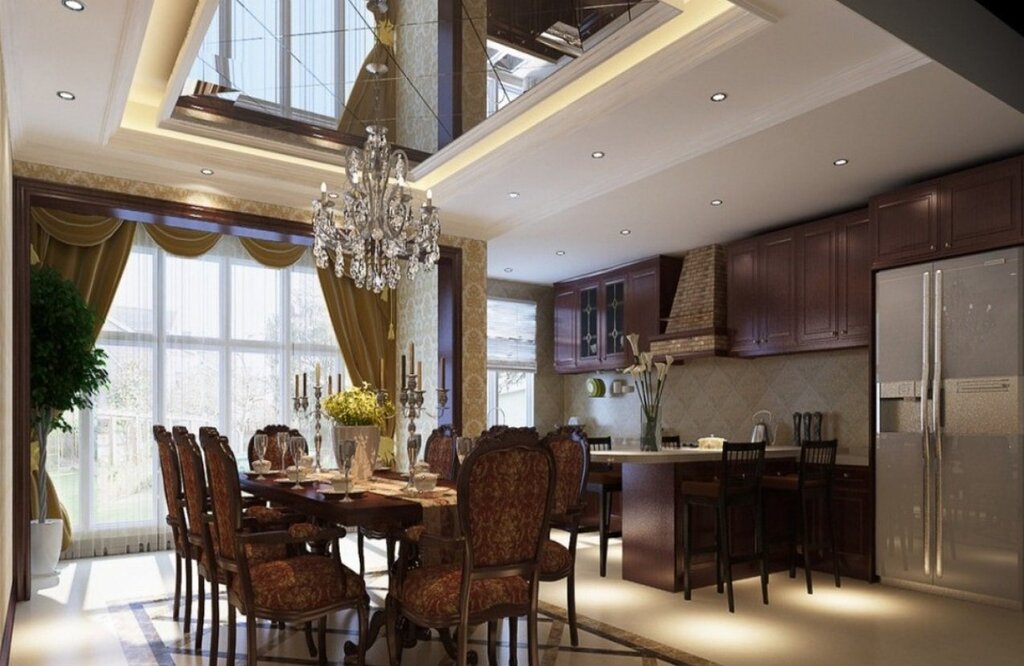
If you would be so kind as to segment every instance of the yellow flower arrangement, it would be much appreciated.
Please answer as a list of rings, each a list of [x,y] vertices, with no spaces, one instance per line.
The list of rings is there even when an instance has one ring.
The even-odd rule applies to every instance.
[[[394,404],[389,400],[385,400],[382,405],[378,402],[377,393],[366,382],[360,387],[354,387],[328,396],[322,402],[322,409],[336,424],[350,426],[375,425],[383,431],[385,426],[386,420],[394,416]]]

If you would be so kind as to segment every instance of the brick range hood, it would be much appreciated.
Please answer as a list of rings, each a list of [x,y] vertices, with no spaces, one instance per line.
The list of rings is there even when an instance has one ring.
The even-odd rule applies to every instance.
[[[650,351],[656,356],[671,355],[677,358],[726,355],[729,347],[729,338],[726,319],[726,251],[721,245],[712,245],[687,252],[682,259],[682,269],[664,334],[650,339]]]

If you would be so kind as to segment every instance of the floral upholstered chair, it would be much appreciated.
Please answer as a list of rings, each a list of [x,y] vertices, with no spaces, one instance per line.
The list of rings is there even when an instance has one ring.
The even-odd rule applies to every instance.
[[[403,539],[400,558],[386,598],[388,644],[392,666],[399,664],[401,645],[396,632],[400,615],[418,626],[440,629],[444,638],[452,626],[459,630],[455,657],[459,666],[467,664],[469,626],[488,622],[490,651],[493,656],[496,623],[507,617],[527,616],[530,665],[538,665],[537,604],[542,546],[546,539],[555,478],[555,463],[550,450],[540,444],[533,428],[510,428],[494,435],[484,435],[463,463],[458,482],[458,509],[462,538],[449,540],[412,528]],[[416,550],[449,547],[461,553],[461,563],[416,567]]]
[[[300,432],[287,425],[267,425],[255,432],[248,442],[247,455],[250,466],[256,460],[255,445],[255,435],[260,434],[268,435],[266,455],[265,459],[271,461],[273,469],[282,470],[294,464],[291,454],[287,447],[282,451],[277,442],[277,434],[282,433],[287,433],[291,436],[301,436]],[[308,444],[304,441],[304,448],[308,453]]]
[[[458,461],[456,453],[454,428],[450,425],[442,425],[433,431],[428,438],[424,450],[423,459],[430,467],[431,472],[438,474],[440,480],[454,481],[457,477]]]
[[[158,449],[162,481],[167,509],[166,521],[171,529],[175,553],[175,587],[173,617],[175,621],[179,620],[182,592],[183,569],[185,584],[185,632],[189,631],[191,621],[192,579],[191,570],[193,553],[186,536],[186,524],[183,504],[182,483],[178,458],[174,446],[171,433],[161,425],[153,425],[153,433]]]
[[[341,609],[355,609],[358,614],[359,629],[357,663],[364,664],[369,602],[362,578],[341,564],[338,541],[345,536],[345,529],[320,527],[307,523],[292,524],[285,530],[252,533],[243,520],[237,463],[226,439],[222,437],[204,448],[211,492],[217,569],[223,573],[227,582],[229,607],[228,664],[234,663],[236,609],[246,616],[248,666],[257,665],[256,618],[265,618],[274,622],[305,623],[318,620],[318,649],[319,663],[326,664],[326,622],[329,615]],[[316,544],[324,554],[308,553],[292,556],[280,551],[289,547],[303,548],[307,544]]]

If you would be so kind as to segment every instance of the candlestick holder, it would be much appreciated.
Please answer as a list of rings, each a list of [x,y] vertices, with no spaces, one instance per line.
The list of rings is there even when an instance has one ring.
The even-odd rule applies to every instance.
[[[424,399],[424,391],[418,388],[419,384],[419,377],[415,374],[407,374],[399,395],[402,412],[408,420],[407,450],[410,454],[408,463],[409,471],[408,489],[414,488],[413,469],[415,462],[414,457],[418,455],[419,449],[419,436],[416,432],[416,420],[421,415]]]
[[[446,411],[449,394],[449,390],[446,388],[436,388],[437,398],[437,417],[440,418],[442,414]]]
[[[318,382],[314,386],[314,395],[315,399],[314,410],[314,424],[315,472],[319,474],[323,471],[321,463],[322,438],[321,429],[321,424],[322,410],[321,401],[323,385]]]

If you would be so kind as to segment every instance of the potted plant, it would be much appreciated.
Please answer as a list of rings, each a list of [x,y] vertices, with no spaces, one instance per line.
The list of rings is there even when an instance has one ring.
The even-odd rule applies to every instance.
[[[330,395],[323,400],[322,405],[323,412],[334,421],[334,437],[336,441],[348,439],[356,441],[357,447],[351,470],[352,477],[357,480],[364,480],[370,477],[379,459],[381,463],[389,466],[394,463],[393,442],[389,449],[381,450],[381,432],[384,428],[388,419],[394,416],[394,407],[390,400],[381,396],[366,383],[359,387],[354,387]]]
[[[48,575],[53,573],[60,554],[63,530],[63,520],[47,518],[47,493],[48,477],[46,467],[48,434],[54,430],[67,431],[71,428],[64,416],[73,409],[91,407],[93,395],[108,382],[105,351],[94,347],[95,316],[73,283],[64,279],[53,267],[33,266],[31,274],[30,312],[31,316],[30,358],[31,422],[37,436],[39,448],[38,494],[39,516],[30,527],[33,575]]]

